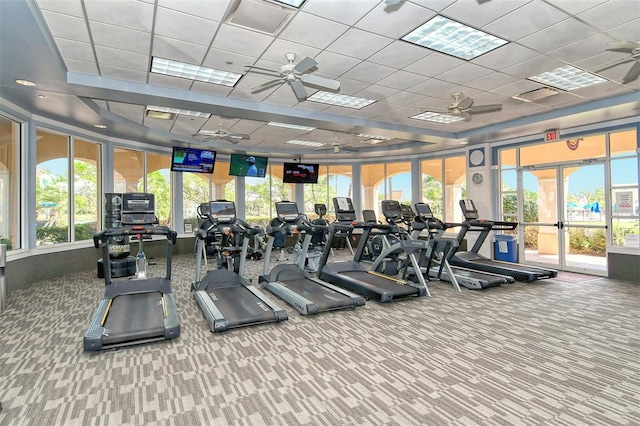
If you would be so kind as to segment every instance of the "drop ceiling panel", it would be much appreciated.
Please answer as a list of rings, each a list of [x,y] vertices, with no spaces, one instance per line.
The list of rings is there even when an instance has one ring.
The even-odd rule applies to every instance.
[[[446,81],[456,84],[463,84],[474,79],[484,76],[492,72],[490,69],[468,62],[439,74],[437,78]]]
[[[151,32],[153,27],[154,5],[140,2],[120,1],[87,1],[83,3],[86,9],[88,19],[93,20],[131,29]]]
[[[36,0],[36,2],[41,9],[41,10],[55,12],[61,14],[74,16],[80,18],[84,18],[84,13],[81,2],[73,1],[47,0]]]
[[[389,37],[394,39],[398,39],[405,35],[434,16],[435,12],[409,2],[405,1],[398,9],[390,13],[384,8],[382,4],[372,10],[355,25],[355,27],[374,33]]]
[[[157,57],[198,65],[202,63],[208,49],[204,46],[196,44],[184,42],[179,40],[154,35],[152,51],[152,55]],[[150,61],[148,65],[150,68]]]
[[[227,24],[222,24],[211,47],[225,51],[241,53],[248,56],[257,57],[261,56],[267,47],[273,42],[274,37],[260,33],[254,32]]]
[[[486,25],[482,29],[490,33],[511,41],[516,41],[520,39],[561,21],[567,18],[567,14],[539,0],[535,0]]]
[[[622,25],[610,29],[606,32],[614,37],[619,41],[640,41],[640,19],[635,19]]]
[[[600,30],[605,31],[629,22],[636,19],[640,9],[640,2],[633,0],[613,0],[596,6],[577,15],[578,18],[586,21]]]
[[[501,70],[511,65],[522,62],[535,57],[538,53],[528,48],[515,43],[510,43],[474,59],[472,62],[478,65],[484,66],[488,68],[497,69]]]
[[[68,59],[64,61],[66,66],[69,72],[82,74],[97,75],[98,71],[97,64],[94,62],[81,61],[72,59]]]
[[[226,86],[221,85],[202,82],[194,81],[191,91],[198,93],[202,93],[219,96],[228,96],[234,88]]]
[[[173,125],[173,120],[166,120],[144,117],[143,124],[147,127],[158,130],[166,132],[170,132]]]
[[[133,52],[129,52],[118,49],[101,46],[95,46],[99,66],[109,66],[138,71],[147,72],[149,68],[149,59],[148,55]]]
[[[86,23],[83,19],[69,15],[65,15],[51,12],[43,11],[43,15],[46,21],[48,27],[52,35],[57,38],[67,39],[82,42],[91,43]]]
[[[356,96],[372,100],[378,101],[382,101],[396,93],[400,90],[378,85],[369,85],[369,86],[360,91],[355,93]],[[370,108],[373,104],[366,107],[364,108]]]
[[[341,0],[339,3],[334,0],[315,0],[305,2],[303,6],[303,11],[338,22],[348,25],[353,25],[369,12],[370,10],[379,5],[380,0]]]
[[[546,53],[551,50],[580,40],[584,41],[584,39],[592,35],[596,32],[593,28],[577,20],[570,18],[548,27],[543,30],[523,38],[519,40],[519,44],[523,45],[539,52]],[[549,38],[554,40],[553,45],[549,45]]]
[[[428,55],[430,51],[412,44],[401,41],[396,41],[385,47],[375,54],[368,58],[368,61],[398,69],[400,69],[419,60]]]
[[[374,54],[388,45],[393,42],[393,39],[358,29],[352,28],[346,32],[331,45],[327,47],[328,51],[341,54],[355,58],[361,59],[365,59]]]
[[[379,85],[400,90],[405,90],[425,80],[425,77],[414,73],[399,70],[388,76],[382,79],[378,83]],[[389,95],[393,97],[393,94]]]
[[[194,82],[193,80],[171,76],[164,75],[153,73],[148,73],[148,80],[149,84],[154,85],[172,88],[182,90],[188,90]]]
[[[518,80],[518,78],[513,76],[498,72],[493,72],[473,80],[466,82],[465,85],[473,88],[480,91],[490,91],[493,89]]]
[[[279,66],[273,69],[279,70],[281,65],[287,64],[287,60],[285,56],[288,53],[296,53],[296,59],[294,63],[297,63],[308,56],[314,58],[320,51],[320,49],[313,47],[300,44],[291,41],[278,39],[273,42],[265,51],[261,58],[263,60],[271,61]]]
[[[210,49],[207,54],[205,59],[202,65],[214,69],[233,72],[242,74],[248,70],[244,66],[254,64],[257,58],[225,51],[214,49]]]
[[[55,38],[56,44],[63,58],[65,58],[65,62],[71,59],[89,62],[95,62],[95,58],[92,46],[90,43],[79,42],[67,39]]]
[[[425,49],[426,51],[431,52],[429,55],[418,61],[406,67],[405,70],[418,74],[433,77],[463,64],[467,62],[466,61],[447,55]]]
[[[478,7],[471,7],[469,0],[461,0],[454,3],[441,12],[444,16],[479,29],[485,25],[498,19],[508,13],[517,9],[530,2],[532,0],[485,1],[487,2],[478,2]]]
[[[396,69],[387,66],[381,65],[366,61],[364,61],[344,74],[344,77],[364,82],[375,83],[379,80],[391,75]]]
[[[104,64],[100,64],[100,76],[118,80],[129,81],[137,83],[145,84],[147,77],[147,72],[145,71],[136,70],[123,68]]]
[[[223,18],[231,2],[230,0],[207,0],[207,7],[203,7],[203,3],[202,0],[158,0],[158,6],[161,8],[166,8],[182,12],[205,19],[220,22]]]
[[[306,13],[300,11],[287,25],[280,35],[282,39],[305,45],[323,49],[332,43],[349,28],[348,26]]]
[[[318,63],[318,70],[324,73],[335,76],[340,76],[358,64],[360,61],[354,58],[327,51],[323,51],[315,57],[315,58]]]
[[[583,59],[598,55],[604,52],[611,39],[602,34],[595,34],[559,48],[548,52],[548,55],[563,61],[570,63],[574,63]]]
[[[456,86],[455,84],[434,78],[430,78],[409,88],[408,91],[417,93],[422,94],[428,96],[432,96],[437,93],[455,88]]]
[[[91,35],[95,44],[101,46],[119,49],[144,54],[149,54],[151,43],[151,34],[147,32],[124,28],[95,21],[90,21]]]
[[[541,73],[550,71],[556,68],[566,65],[566,64],[546,56],[541,55],[514,65],[504,68],[503,71],[508,74],[519,77],[527,78]]]
[[[199,44],[207,47],[211,44],[214,35],[219,25],[217,22],[191,15],[165,8],[157,8],[156,23],[154,30],[157,35],[185,41],[190,43]],[[185,32],[185,28],[190,29]]]
[[[550,3],[569,14],[575,15],[584,11],[592,8],[609,0],[582,0],[578,1],[572,0],[549,0],[549,4]]]

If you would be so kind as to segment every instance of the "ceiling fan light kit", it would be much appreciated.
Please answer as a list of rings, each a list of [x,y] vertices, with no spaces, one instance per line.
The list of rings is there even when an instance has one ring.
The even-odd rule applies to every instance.
[[[325,90],[336,91],[340,89],[340,81],[317,76],[311,73],[313,69],[317,67],[318,63],[312,57],[307,57],[298,63],[294,65],[297,55],[294,53],[286,53],[285,57],[288,63],[281,66],[279,71],[252,65],[244,66],[250,71],[262,73],[266,72],[278,75],[278,77],[274,79],[258,85],[251,88],[251,93],[257,93],[268,88],[280,85],[286,82],[290,85],[297,99],[300,101],[306,100],[308,96],[305,85],[313,86]]]

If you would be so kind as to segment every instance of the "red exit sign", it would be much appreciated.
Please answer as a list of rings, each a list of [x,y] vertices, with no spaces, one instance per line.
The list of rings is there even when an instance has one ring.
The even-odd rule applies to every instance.
[[[554,131],[549,131],[545,133],[545,141],[552,141],[559,140],[560,136],[560,132],[557,130],[552,130]]]

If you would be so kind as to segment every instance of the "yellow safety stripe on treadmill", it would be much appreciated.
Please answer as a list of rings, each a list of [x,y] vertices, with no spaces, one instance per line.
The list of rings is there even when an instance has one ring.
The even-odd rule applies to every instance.
[[[369,273],[376,276],[390,280],[402,285],[406,285],[406,281],[394,278],[374,271],[366,271]]]
[[[101,322],[101,326],[104,326],[104,324],[108,315],[109,311],[113,301],[113,299],[110,299],[108,304],[107,309],[106,309]]]
[[[162,300],[164,313],[164,318],[167,318],[168,316],[167,302],[166,301],[164,293],[162,296]]]

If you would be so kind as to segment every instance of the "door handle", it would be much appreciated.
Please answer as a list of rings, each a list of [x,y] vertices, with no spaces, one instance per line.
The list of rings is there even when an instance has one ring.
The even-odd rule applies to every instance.
[[[564,225],[565,224],[561,221],[559,221],[557,222],[553,225],[559,229],[563,229]]]

